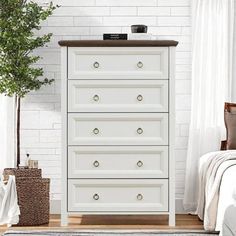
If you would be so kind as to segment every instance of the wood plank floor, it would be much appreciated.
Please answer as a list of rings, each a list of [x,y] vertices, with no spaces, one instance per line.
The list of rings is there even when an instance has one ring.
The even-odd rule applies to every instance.
[[[55,229],[59,230],[68,229],[77,229],[75,230],[84,229],[159,229],[163,230],[174,229],[186,230],[188,229],[195,230],[199,230],[203,229],[202,223],[196,216],[186,215],[176,215],[176,227],[168,227],[168,216],[82,216],[84,217],[77,216],[71,216],[69,219],[69,225],[66,227],[60,227],[60,215],[51,215],[49,224],[37,227],[13,227],[10,229],[19,230],[51,230]],[[7,230],[7,226],[0,226],[0,232],[1,234]]]

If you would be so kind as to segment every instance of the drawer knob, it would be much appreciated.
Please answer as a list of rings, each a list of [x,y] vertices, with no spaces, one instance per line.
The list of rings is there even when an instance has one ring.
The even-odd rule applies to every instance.
[[[143,199],[143,195],[142,194],[138,194],[137,196],[137,200],[142,200]]]
[[[99,165],[100,165],[98,161],[94,161],[93,165],[95,166],[93,167],[99,167]]]
[[[93,131],[93,133],[97,135],[98,133],[99,135],[99,129],[97,128],[96,127]]]
[[[95,69],[99,68],[100,64],[98,62],[94,62],[93,66],[95,67],[93,68],[97,68]]]
[[[93,100],[97,102],[98,100],[99,102],[99,96],[98,95],[94,95],[93,98]]]
[[[142,167],[143,166],[143,162],[142,161],[138,161],[137,164],[138,167]]]
[[[142,128],[138,128],[137,131],[138,134],[142,134],[143,133],[143,129]]]
[[[138,95],[137,98],[138,101],[142,101],[143,100],[143,96],[142,95]]]
[[[142,68],[143,66],[143,64],[140,60],[137,64],[137,65],[138,68]]]
[[[99,200],[99,195],[98,194],[94,194],[93,197],[94,200]]]

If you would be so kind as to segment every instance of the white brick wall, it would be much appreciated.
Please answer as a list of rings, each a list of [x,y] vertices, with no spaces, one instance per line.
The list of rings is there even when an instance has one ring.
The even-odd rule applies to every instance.
[[[60,198],[60,131],[61,127],[60,106],[60,49],[57,42],[63,39],[102,39],[102,33],[113,32],[130,32],[130,25],[142,23],[149,25],[149,32],[159,37],[159,39],[173,39],[179,41],[176,58],[176,105],[177,109],[176,128],[176,198],[183,198],[186,151],[188,137],[188,127],[190,116],[190,103],[191,87],[190,74],[191,40],[190,35],[191,31],[190,26],[190,0],[54,0],[53,3],[62,5],[47,22],[43,23],[41,33],[52,32],[54,35],[52,41],[47,48],[37,50],[38,54],[43,57],[39,64],[44,68],[46,77],[55,79],[55,83],[37,92],[33,92],[23,101],[22,124],[22,160],[26,152],[30,153],[32,158],[38,159],[43,170],[44,176],[52,178],[51,198],[56,200]],[[34,0],[43,5],[48,0]]]

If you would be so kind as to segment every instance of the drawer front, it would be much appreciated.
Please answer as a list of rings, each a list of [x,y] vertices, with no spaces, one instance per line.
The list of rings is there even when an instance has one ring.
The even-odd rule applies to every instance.
[[[68,113],[68,139],[69,145],[168,145],[168,113],[132,113],[128,114],[124,113],[95,113],[91,114],[79,113]]]
[[[113,146],[103,147],[99,146],[87,147],[76,146],[74,147],[68,147],[68,177],[71,178],[168,178],[168,146],[152,146],[125,147],[123,146],[118,148]]]
[[[104,212],[108,211],[117,212],[122,211],[126,212],[139,211],[148,211],[153,212],[164,211],[168,211],[168,180],[164,179],[133,180],[128,179],[124,180],[104,179],[100,180],[96,179],[88,180],[68,180],[68,211],[73,212],[97,212],[95,211]]]
[[[78,48],[74,47],[72,48],[68,48],[68,79],[79,79],[83,76],[90,76],[87,79],[91,78],[96,79],[120,79],[120,75],[124,75],[129,76],[134,78],[132,79],[143,79],[144,75],[148,78],[155,79],[168,79],[168,48],[164,47],[156,48]]]
[[[71,112],[168,112],[168,81],[166,80],[129,81],[123,80],[116,81],[100,80],[93,81],[77,80],[68,80],[68,92],[69,96],[68,105],[68,111]]]

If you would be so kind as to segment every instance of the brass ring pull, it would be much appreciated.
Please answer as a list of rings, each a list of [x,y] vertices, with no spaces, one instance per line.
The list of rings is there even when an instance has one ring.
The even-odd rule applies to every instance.
[[[138,167],[142,167],[143,166],[143,162],[142,161],[138,161],[137,164]]]
[[[143,66],[143,64],[140,60],[137,64],[137,65],[138,68],[142,68]]]
[[[143,100],[143,96],[142,95],[138,95],[137,98],[138,101],[142,101]]]
[[[98,62],[94,62],[93,67],[97,69],[98,67],[99,69],[100,64]]]
[[[93,98],[93,100],[97,102],[98,100],[99,102],[99,96],[98,95],[94,95]]]
[[[142,128],[138,128],[137,131],[138,134],[142,134],[143,133],[143,129]]]
[[[142,194],[138,194],[137,196],[137,200],[143,200],[143,195]]]
[[[93,165],[95,166],[93,167],[99,167],[99,165],[100,165],[98,161],[96,161],[98,160],[94,161]]]
[[[99,129],[97,128],[96,127],[93,131],[93,133],[97,135],[98,133],[99,135]]]
[[[93,197],[94,200],[99,200],[99,195],[98,194],[94,194]]]

